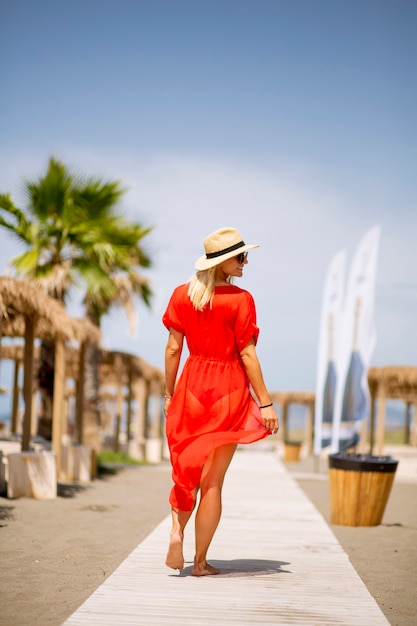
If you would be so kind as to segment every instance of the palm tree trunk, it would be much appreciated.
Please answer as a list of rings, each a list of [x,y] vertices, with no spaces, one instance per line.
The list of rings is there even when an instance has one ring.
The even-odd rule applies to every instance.
[[[55,342],[43,340],[40,345],[39,364],[37,376],[37,380],[40,396],[40,412],[38,418],[37,434],[48,440],[52,440],[52,409],[53,403],[54,381],[55,347]]]
[[[84,399],[83,422],[82,443],[86,445],[92,445],[97,453],[101,448],[100,431],[101,424],[100,415],[100,398],[99,394],[100,388],[99,374],[101,359],[101,351],[99,347],[91,343],[87,342],[85,348],[84,379]],[[87,311],[87,318],[95,325],[99,327],[99,318],[90,311]]]
[[[92,445],[98,453],[101,447],[100,436],[100,417],[99,394],[99,370],[101,358],[101,352],[99,348],[91,343],[87,343],[85,353],[84,401],[82,443],[85,445]]]

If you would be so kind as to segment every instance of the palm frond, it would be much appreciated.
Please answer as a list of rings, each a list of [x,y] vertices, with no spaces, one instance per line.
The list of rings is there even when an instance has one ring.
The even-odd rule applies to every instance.
[[[51,217],[56,219],[59,218],[67,207],[72,187],[72,178],[70,173],[64,165],[51,157],[46,173],[34,181],[26,181],[25,189],[29,207],[33,213],[39,220],[44,221]]]
[[[117,206],[123,194],[127,191],[121,187],[119,181],[104,183],[98,179],[89,179],[83,188],[74,189],[73,197],[74,205],[85,212],[85,217],[91,220],[103,220],[107,217],[114,215]]]
[[[0,195],[0,226],[7,228],[12,235],[21,239],[29,249],[14,260],[14,266],[19,274],[39,282],[50,295],[64,300],[71,286],[76,283],[84,285],[86,307],[95,314],[94,319],[98,319],[116,306],[125,308],[131,320],[134,315],[133,297],[138,296],[150,307],[152,292],[148,280],[140,273],[140,268],[149,268],[152,260],[142,244],[152,229],[136,222],[130,222],[124,218],[120,208],[120,202],[126,190],[119,181],[103,181],[97,178],[76,175],[52,156],[45,171],[37,180],[27,181],[25,185],[27,204],[24,210],[16,207],[9,196]]]
[[[4,211],[12,220],[6,220],[4,216],[0,213],[0,225],[7,229],[9,232],[21,241],[30,243],[31,239],[32,229],[33,225],[27,219],[23,211],[16,207],[8,194],[0,194],[0,211]]]

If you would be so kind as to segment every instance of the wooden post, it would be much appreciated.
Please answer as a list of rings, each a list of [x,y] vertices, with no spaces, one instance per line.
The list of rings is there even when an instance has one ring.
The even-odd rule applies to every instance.
[[[34,343],[36,320],[36,316],[31,317],[25,317],[24,369],[24,375],[23,392],[25,407],[22,438],[22,452],[28,451],[30,446],[31,434],[32,408],[32,398],[34,367]]]
[[[285,443],[286,440],[287,442],[288,434],[288,426],[287,422],[288,416],[288,404],[286,400],[283,400],[282,407],[282,437]]]
[[[63,402],[65,386],[65,344],[63,338],[57,338],[55,344],[54,384],[54,388],[52,412],[52,448],[55,453],[57,468],[57,474],[59,477],[61,469],[62,423]]]
[[[75,419],[76,433],[76,439],[79,444],[83,444],[83,418],[84,396],[85,374],[85,362],[86,342],[82,342],[79,349],[78,377],[76,383]]]
[[[409,445],[410,444],[411,424],[411,409],[412,405],[410,401],[406,401],[406,416],[405,437],[405,444]]]
[[[11,427],[11,433],[18,433],[18,423],[17,418],[18,416],[19,398],[20,391],[19,386],[19,377],[21,361],[19,359],[15,359],[14,364],[14,372],[12,398],[12,404]]]
[[[385,422],[385,390],[382,386],[378,395],[378,413],[377,436],[377,451],[378,455],[382,455],[384,446]]]
[[[127,416],[126,433],[127,443],[131,439],[132,411],[133,394],[132,387],[132,366],[131,361],[129,361],[128,368],[128,385],[127,408]]]
[[[144,422],[145,436],[146,440],[150,435],[149,428],[149,399],[150,395],[149,393],[150,385],[148,380],[144,379],[144,385],[143,389],[144,393],[142,400],[143,404],[144,416],[145,424]]]
[[[116,390],[116,428],[114,444],[114,450],[115,452],[119,451],[119,444],[121,424],[122,420],[123,404],[123,385],[122,374],[121,367],[122,369],[122,364],[119,359],[116,359],[115,365],[117,377]]]
[[[370,402],[370,434],[369,443],[370,453],[372,456],[375,440],[375,405],[376,399],[375,395],[371,395]]]
[[[307,455],[310,456],[313,450],[313,425],[314,409],[314,405],[310,403],[307,403],[306,429],[307,451]]]
[[[64,437],[66,442],[68,442],[69,426],[70,400],[71,391],[66,387],[66,374],[64,378],[65,388],[63,391],[63,395],[62,418],[61,422],[62,426],[62,431],[61,436]]]
[[[32,414],[31,431],[31,435],[36,435],[37,431],[38,406],[38,399],[36,386],[34,384],[32,394]]]
[[[113,441],[113,451],[115,452],[119,452],[120,434],[121,422],[120,418],[120,414],[116,411],[115,424],[114,436]]]

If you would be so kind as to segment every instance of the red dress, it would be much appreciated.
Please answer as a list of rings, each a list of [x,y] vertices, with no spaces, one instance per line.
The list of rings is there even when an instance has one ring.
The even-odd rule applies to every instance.
[[[252,337],[256,341],[260,330],[256,325],[256,313],[254,301],[250,293],[233,285],[215,287],[212,309],[208,304],[203,311],[195,310],[187,294],[188,284],[175,288],[162,320],[167,329],[173,328],[185,336],[190,354],[185,363],[167,414],[166,429],[171,459],[174,485],[169,500],[174,509],[191,510],[194,504],[193,490],[199,485],[202,468],[210,452],[221,445],[232,443],[251,443],[267,436],[271,433],[262,425],[259,408],[250,393],[250,385],[239,354]]]

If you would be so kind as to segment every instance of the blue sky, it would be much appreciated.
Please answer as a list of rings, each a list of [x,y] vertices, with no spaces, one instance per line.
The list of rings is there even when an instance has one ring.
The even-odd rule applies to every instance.
[[[189,280],[205,234],[225,225],[238,227],[246,241],[262,245],[250,254],[244,277],[238,284],[254,293],[261,330],[258,350],[270,390],[299,389],[314,390],[322,290],[328,264],[337,250],[346,249],[349,263],[362,236],[372,225],[382,225],[376,292],[377,345],[372,360],[373,365],[417,364],[417,233],[416,118],[417,4],[409,0],[136,0],[74,0],[70,3],[16,0],[1,6],[2,37],[0,43],[0,191],[11,192],[16,203],[22,203],[21,182],[42,172],[53,154],[71,167],[93,175],[122,180],[129,189],[122,206],[131,218],[155,226],[147,244],[155,263],[149,274],[155,293],[152,312],[138,304],[138,336],[130,337],[125,316],[117,314],[104,321],[103,343],[108,347],[133,352],[162,367],[166,335],[160,319],[174,285]],[[4,272],[9,258],[20,250],[1,231],[0,272]],[[79,314],[76,295],[69,310]]]

